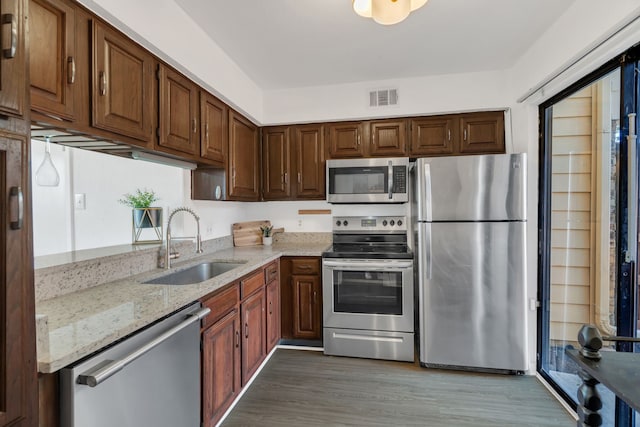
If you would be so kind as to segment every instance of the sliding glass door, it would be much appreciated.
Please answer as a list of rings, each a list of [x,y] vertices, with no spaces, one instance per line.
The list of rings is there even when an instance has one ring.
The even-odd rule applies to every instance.
[[[564,355],[565,348],[578,347],[577,334],[582,324],[595,324],[603,335],[636,336],[638,327],[638,281],[634,276],[638,250],[637,232],[638,176],[635,143],[628,136],[638,120],[631,113],[638,109],[636,64],[628,53],[622,61],[612,61],[593,74],[542,105],[540,110],[541,118],[540,225],[539,294],[541,303],[538,325],[538,370],[574,408],[580,381],[577,366]],[[608,389],[598,386],[604,402],[602,413],[605,425],[629,426],[633,417],[626,406],[617,401]],[[608,351],[633,351],[633,346],[605,342]]]

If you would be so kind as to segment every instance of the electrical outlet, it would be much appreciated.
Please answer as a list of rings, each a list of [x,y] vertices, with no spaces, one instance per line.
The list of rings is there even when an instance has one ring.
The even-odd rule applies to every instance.
[[[298,219],[298,226],[299,228],[302,227],[303,223],[302,219]]]
[[[75,196],[74,205],[76,210],[85,210],[86,208],[86,194],[84,193],[76,193]]]
[[[212,234],[213,227],[209,225],[207,226],[206,227],[206,233],[209,234],[207,235]]]

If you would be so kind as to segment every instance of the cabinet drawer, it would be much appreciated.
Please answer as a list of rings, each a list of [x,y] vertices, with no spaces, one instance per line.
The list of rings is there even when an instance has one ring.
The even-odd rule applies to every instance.
[[[268,284],[272,282],[277,279],[278,279],[279,275],[278,261],[277,263],[277,261],[270,264],[265,268],[266,282]]]
[[[242,280],[241,281],[241,298],[245,298],[257,290],[264,286],[265,283],[263,270],[260,271]]]
[[[211,313],[203,319],[202,329],[205,329],[219,320],[236,308],[239,302],[239,288],[237,283],[227,289],[213,296],[202,301],[203,306],[211,309]]]
[[[320,274],[320,258],[296,258],[292,260],[292,274],[297,275],[303,274],[304,275],[315,275]]]

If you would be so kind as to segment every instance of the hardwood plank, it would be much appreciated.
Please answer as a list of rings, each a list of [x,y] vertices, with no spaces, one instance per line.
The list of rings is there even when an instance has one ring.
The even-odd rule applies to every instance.
[[[575,426],[575,421],[534,377],[496,375],[449,371],[421,368],[416,364],[352,358],[332,357],[315,352],[278,349],[274,355],[222,425],[226,427],[256,425],[264,427],[289,425],[306,426],[348,425],[361,426],[392,426],[409,425],[432,426],[513,426],[517,425],[538,426]]]

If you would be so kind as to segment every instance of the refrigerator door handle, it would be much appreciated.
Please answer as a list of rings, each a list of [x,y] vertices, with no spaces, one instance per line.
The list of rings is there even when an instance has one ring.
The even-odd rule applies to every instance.
[[[422,223],[421,242],[419,242],[421,252],[420,261],[422,268],[423,273],[422,278],[429,280],[431,279],[432,265],[431,267],[432,258],[431,254],[432,252],[431,223]]]
[[[423,220],[430,221],[432,220],[432,195],[431,172],[429,163],[424,163],[424,189],[423,202],[424,216]]]
[[[388,163],[388,198],[391,200],[393,197],[393,164],[391,160],[389,160]]]

